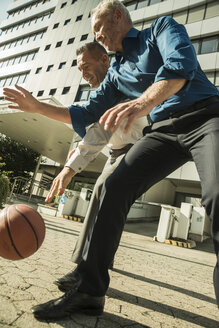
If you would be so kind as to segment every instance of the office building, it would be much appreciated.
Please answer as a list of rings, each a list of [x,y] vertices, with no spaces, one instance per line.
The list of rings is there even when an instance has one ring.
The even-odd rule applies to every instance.
[[[12,86],[16,83],[28,89],[34,96],[43,101],[66,106],[75,102],[82,102],[88,99],[90,90],[89,86],[81,77],[76,65],[76,49],[84,43],[94,40],[90,25],[90,11],[101,1],[97,0],[88,1],[84,0],[16,0],[8,7],[8,18],[1,23],[0,50],[0,131],[27,144],[45,156],[64,166],[68,152],[76,145],[79,139],[73,130],[71,126],[50,120],[35,114],[29,115],[7,109],[7,105],[3,99],[2,90],[3,86]],[[164,15],[172,16],[178,22],[185,25],[196,51],[200,63],[208,78],[219,88],[219,0],[135,0],[133,1],[123,1],[131,14],[135,27],[139,29],[148,28],[154,19]],[[189,162],[150,190],[142,199],[150,201],[177,204],[186,199],[200,197],[201,190],[199,178],[193,162]],[[76,177],[76,181],[94,183],[106,160],[106,149],[98,157],[86,170]]]

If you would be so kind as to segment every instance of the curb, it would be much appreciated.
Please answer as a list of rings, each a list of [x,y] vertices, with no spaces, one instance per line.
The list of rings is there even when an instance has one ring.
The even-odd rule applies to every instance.
[[[63,215],[62,218],[73,221],[75,221],[83,223],[84,219],[85,218],[80,217],[76,217],[72,216]]]
[[[192,248],[196,247],[196,242],[192,240],[183,241],[179,241],[171,239],[167,239],[163,242],[166,244],[167,244],[180,247],[187,248]],[[157,236],[154,236],[153,239],[153,241],[158,241],[157,238]]]

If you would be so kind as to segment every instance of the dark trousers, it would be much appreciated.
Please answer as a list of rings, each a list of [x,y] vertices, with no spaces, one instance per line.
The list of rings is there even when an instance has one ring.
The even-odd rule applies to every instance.
[[[78,271],[82,278],[82,283],[78,290],[94,295],[101,296],[105,294],[109,284],[109,277],[107,269],[113,258],[118,246],[129,209],[136,199],[153,185],[191,159],[195,162],[200,178],[202,190],[202,204],[205,208],[208,215],[212,220],[212,234],[216,255],[218,261],[219,241],[219,102],[189,114],[186,114],[178,118],[169,119],[152,125],[152,127],[147,127],[146,135],[141,139],[132,147],[112,174],[106,181],[102,191],[100,206],[96,216],[87,256],[78,266]],[[217,301],[219,305],[219,268],[217,262],[214,273],[214,283]]]

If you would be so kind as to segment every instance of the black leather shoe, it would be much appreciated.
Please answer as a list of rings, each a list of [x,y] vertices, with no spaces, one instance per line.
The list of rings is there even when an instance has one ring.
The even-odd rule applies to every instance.
[[[57,285],[60,291],[65,292],[66,292],[73,289],[77,289],[80,284],[81,281],[80,276],[76,271],[77,270],[74,270],[68,273],[64,276],[59,279],[58,279],[53,283]]]
[[[34,313],[35,318],[43,320],[49,320],[60,319],[69,316],[74,313],[80,313],[97,316],[103,313],[103,311],[105,300],[105,296],[101,297],[91,296],[87,294],[79,292],[75,290],[71,290],[65,294],[61,297],[50,301],[46,303],[35,306],[32,309],[33,315]]]

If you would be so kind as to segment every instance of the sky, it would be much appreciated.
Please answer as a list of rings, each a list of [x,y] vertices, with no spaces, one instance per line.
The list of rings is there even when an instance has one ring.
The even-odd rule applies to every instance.
[[[8,15],[6,11],[7,11],[8,6],[14,1],[12,0],[0,0],[0,22],[1,22],[5,19],[6,19]]]

